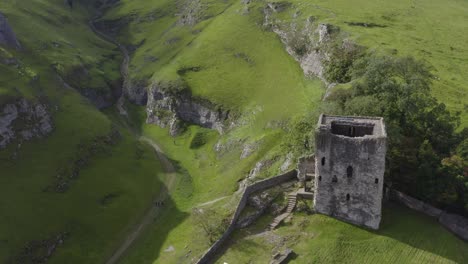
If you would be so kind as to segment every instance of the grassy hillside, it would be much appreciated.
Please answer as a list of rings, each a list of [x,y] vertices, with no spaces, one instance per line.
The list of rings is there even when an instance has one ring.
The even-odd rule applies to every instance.
[[[286,248],[290,248],[298,255],[289,263],[430,263],[465,263],[468,259],[468,245],[449,233],[433,219],[395,204],[385,204],[382,223],[379,231],[368,231],[323,215],[309,215],[301,213],[295,213],[291,222],[272,232],[263,233],[263,230],[273,219],[266,217],[253,227],[237,232],[235,241],[223,255],[219,257],[217,263],[248,263],[252,261],[260,263],[268,262],[273,254]],[[276,244],[275,241],[284,241]],[[282,246],[274,247],[278,244]]]
[[[237,181],[245,177],[259,160],[275,160],[274,164],[262,173],[263,177],[277,173],[288,152],[294,150],[294,134],[298,132],[295,123],[305,118],[309,124],[314,123],[316,110],[320,97],[324,90],[318,81],[305,78],[300,68],[285,51],[277,36],[263,27],[263,14],[261,10],[267,2],[253,2],[249,7],[250,11],[246,12],[244,5],[237,1],[220,2],[206,1],[157,1],[122,1],[119,5],[109,11],[103,19],[109,21],[124,21],[129,24],[121,29],[119,37],[120,41],[137,47],[132,57],[130,75],[133,80],[148,82],[181,79],[189,86],[194,95],[202,97],[237,112],[243,124],[221,136],[214,132],[192,126],[183,134],[173,139],[168,136],[166,130],[147,125],[141,127],[144,134],[159,141],[169,157],[179,165],[186,180],[173,195],[177,213],[168,212],[160,217],[124,258],[124,263],[172,263],[193,261],[209,246],[209,242],[200,230],[192,216],[192,209],[206,202],[221,200],[201,208],[211,208],[219,212],[220,220],[230,213],[236,201],[236,196],[228,197],[237,189]],[[295,21],[291,16],[298,10],[302,10],[296,20],[302,22],[310,15],[317,16],[320,21],[328,22],[327,11],[297,2],[286,12],[278,14],[278,18],[288,22]],[[184,6],[199,3],[202,11],[193,16],[200,21],[193,25],[183,24]],[[244,146],[256,142],[261,142],[257,151],[246,159],[239,159]],[[461,243],[444,230],[432,225],[429,229],[435,228],[448,239],[450,245]],[[204,145],[195,149],[191,148],[192,142],[201,133],[204,138]],[[260,253],[261,245],[258,252],[242,248],[246,260]],[[232,146],[225,152],[214,151],[218,143]],[[143,124],[144,118],[143,109],[137,109],[136,113]],[[395,247],[405,248],[405,242],[393,241]],[[361,44],[369,45],[355,36],[351,30],[349,34]],[[415,216],[414,223],[421,223],[422,219]],[[237,255],[227,262],[238,262]],[[270,257],[270,252],[265,251],[265,260]],[[384,52],[395,52],[390,49],[378,49]],[[368,237],[375,238],[377,234],[369,233]],[[400,232],[397,227],[388,232]],[[341,223],[334,221],[330,228]],[[354,227],[355,232],[365,232]],[[345,30],[355,28],[343,26]],[[304,136],[298,140],[303,144]],[[319,251],[323,248],[317,245]]]
[[[113,251],[134,224],[147,209],[162,187],[162,171],[152,148],[138,141],[133,134],[117,124],[108,116],[99,111],[76,91],[65,86],[58,75],[62,76],[76,88],[110,89],[108,82],[118,81],[120,56],[114,47],[96,37],[88,28],[87,24],[91,14],[88,10],[78,6],[72,11],[66,8],[61,0],[45,1],[1,1],[0,9],[7,17],[23,47],[21,51],[0,49],[1,57],[16,58],[16,63],[12,65],[0,64],[0,105],[10,103],[19,98],[26,98],[31,102],[42,101],[53,116],[54,131],[45,138],[26,142],[15,141],[0,152],[0,200],[0,259],[0,263],[29,263],[52,257],[47,263],[102,263]],[[79,80],[66,77],[76,67],[87,68],[87,77]],[[58,192],[62,183],[68,187]]]
[[[13,262],[21,257],[42,256],[47,249],[40,241],[53,241],[57,236],[64,237],[49,263],[102,263],[111,255],[141,218],[163,186],[164,175],[152,149],[136,139],[141,134],[156,141],[177,168],[177,187],[160,213],[122,259],[122,263],[184,263],[195,261],[211,244],[193,218],[192,209],[198,207],[215,210],[220,222],[232,212],[238,197],[234,194],[240,180],[245,179],[260,160],[268,163],[256,179],[278,174],[280,167],[289,168],[295,166],[295,158],[305,150],[304,141],[308,139],[316,118],[325,86],[317,79],[305,77],[301,68],[287,52],[276,34],[263,27],[265,1],[252,1],[248,6],[238,0],[218,1],[122,0],[109,10],[101,20],[120,27],[116,38],[132,50],[129,76],[134,84],[178,79],[187,84],[195,97],[201,97],[232,111],[236,124],[225,134],[191,125],[179,136],[172,139],[164,129],[145,123],[145,108],[126,104],[130,117],[127,123],[111,109],[101,112],[74,90],[65,87],[58,75],[75,88],[110,91],[118,87],[121,56],[117,48],[96,36],[87,26],[95,10],[77,3],[72,10],[61,0],[1,1],[0,9],[8,18],[25,50],[18,51],[0,49],[0,56],[18,58],[18,65],[0,65],[0,105],[21,97],[33,100],[46,100],[53,114],[55,131],[46,138],[24,143],[18,150],[16,141],[0,153],[0,201],[0,211],[9,213],[0,217],[0,262]],[[286,11],[276,14],[279,21],[302,23],[310,16],[339,26],[359,43],[381,52],[416,55],[432,64],[437,76],[434,93],[454,111],[465,110],[467,78],[463,74],[468,51],[464,47],[466,2],[453,0],[443,3],[428,0],[387,2],[294,1]],[[389,262],[401,251],[409,263],[414,255],[422,261],[466,261],[466,245],[427,219],[402,208],[390,206],[386,210],[386,220],[381,231],[373,233],[325,217],[298,215],[291,224],[277,231],[279,235],[293,234],[301,242],[291,245],[299,255],[297,262],[317,257],[317,263],[347,259],[358,262],[363,255],[370,260],[377,260],[380,252],[389,250]],[[245,248],[253,242],[241,232],[224,258],[234,263],[257,256],[265,260],[271,256],[271,247],[254,238],[253,247]],[[63,180],[70,186],[63,194],[46,188]],[[117,129],[122,138],[108,145],[105,139]],[[78,177],[72,175],[75,164],[84,158],[88,162],[80,168]],[[345,22],[377,24],[373,27],[353,26]],[[438,234],[434,246],[428,243],[434,234]],[[436,14],[442,22],[428,18]],[[428,21],[434,25],[429,28],[424,25]],[[416,231],[415,239],[407,234]],[[18,159],[11,158],[16,151]]]
[[[468,69],[468,51],[465,46],[468,40],[467,32],[468,5],[467,1],[453,0],[446,1],[426,0],[414,1],[410,0],[380,1],[354,0],[356,1],[334,0],[330,1],[314,0],[310,1],[292,0],[292,7],[276,16],[281,22],[294,22],[300,25],[311,16],[323,23],[329,23],[339,27],[348,34],[349,38],[379,53],[390,54],[400,56],[410,55],[425,61],[432,66],[435,77],[433,88],[433,93],[440,101],[445,103],[450,110],[462,112],[462,123],[466,126],[468,119],[467,103],[468,99],[468,78],[465,73]]]
[[[71,86],[81,90],[88,89],[104,92],[109,92],[117,87],[120,79],[119,66],[121,59],[121,55],[116,47],[104,41],[94,34],[88,27],[88,23],[94,14],[94,10],[76,4],[72,10],[61,0],[43,0],[39,1],[1,1],[0,6],[1,12],[5,14],[13,28],[24,50],[15,54],[19,59],[26,58],[36,58],[33,63],[52,69],[69,82]]]

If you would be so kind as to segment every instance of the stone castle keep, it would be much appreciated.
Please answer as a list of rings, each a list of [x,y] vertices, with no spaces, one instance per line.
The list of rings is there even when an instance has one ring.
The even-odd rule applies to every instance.
[[[386,133],[383,118],[335,116],[321,115],[319,119],[316,131],[316,137],[314,202],[315,210],[319,213],[325,214],[354,224],[361,225],[378,230],[381,219],[381,214],[386,148]]]

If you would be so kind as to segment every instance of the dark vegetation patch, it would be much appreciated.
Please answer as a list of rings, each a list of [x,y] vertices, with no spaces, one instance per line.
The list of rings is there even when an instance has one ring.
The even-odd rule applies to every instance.
[[[72,181],[78,178],[81,170],[90,164],[90,163],[95,156],[100,153],[110,153],[112,146],[116,145],[120,141],[121,137],[120,132],[116,128],[112,128],[108,135],[95,137],[91,142],[78,144],[76,155],[75,157],[70,159],[65,165],[59,168],[54,178],[54,182],[43,189],[44,192],[49,192],[64,193],[70,188]]]
[[[51,237],[41,240],[34,240],[27,243],[27,244],[17,256],[14,261],[14,263],[29,263],[40,264],[48,262],[59,246],[63,245],[65,241],[70,235],[68,232],[63,232],[58,234],[50,236]]]
[[[190,149],[197,149],[203,146],[207,143],[208,139],[208,136],[206,132],[197,132],[193,137],[190,143]]]
[[[190,88],[186,82],[180,78],[176,80],[166,81],[161,81],[156,84],[157,88],[163,92],[168,93],[175,96],[185,94],[191,94]]]
[[[144,148],[142,144],[138,142],[136,145],[135,152],[135,156],[136,160],[141,160],[143,157],[145,153]]]
[[[208,237],[210,243],[212,243],[219,239],[227,229],[230,223],[230,216],[226,216],[220,217],[220,213],[215,210],[210,208],[202,209],[194,208],[192,211],[192,219],[193,223],[198,229],[202,231],[205,236]]]
[[[282,12],[286,10],[287,9],[292,6],[292,3],[285,1],[281,1],[279,2],[272,2],[268,3],[268,7],[272,9],[273,11],[278,12]]]
[[[203,69],[199,66],[183,66],[177,70],[177,74],[182,76],[190,72],[198,72],[202,70]]]
[[[388,26],[386,25],[378,24],[374,23],[360,22],[345,22],[347,25],[352,26],[356,26],[370,28],[385,28]]]
[[[157,57],[149,55],[145,55],[144,57],[144,61],[147,62],[157,62],[159,59]]]
[[[106,194],[105,196],[100,199],[99,203],[103,206],[107,206],[109,205],[119,197],[123,194],[119,192],[114,192],[112,193]]]
[[[175,44],[181,40],[181,38],[179,37],[174,37],[170,38],[167,40],[165,42],[166,45],[171,45]]]
[[[246,54],[242,52],[238,52],[240,53],[236,53],[233,55],[237,58],[239,58],[243,60],[249,64],[251,66],[255,65],[255,63],[252,58],[251,58]]]
[[[325,63],[325,76],[329,82],[342,83],[350,82],[352,78],[351,74],[351,70],[354,62],[363,56],[364,56],[364,48],[353,43],[354,42],[346,41],[340,44],[335,44],[329,48],[330,60]]]

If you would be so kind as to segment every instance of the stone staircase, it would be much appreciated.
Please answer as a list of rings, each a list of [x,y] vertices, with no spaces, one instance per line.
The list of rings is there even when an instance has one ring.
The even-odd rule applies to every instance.
[[[288,205],[285,213],[282,214],[277,216],[270,224],[269,227],[270,230],[273,230],[292,213],[296,205],[297,201],[297,192],[293,192],[293,193],[288,194]]]

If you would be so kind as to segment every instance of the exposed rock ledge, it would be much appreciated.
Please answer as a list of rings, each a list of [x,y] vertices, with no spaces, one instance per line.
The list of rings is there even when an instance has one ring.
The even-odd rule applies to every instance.
[[[16,36],[8,22],[5,16],[0,12],[0,45],[2,45],[11,48],[17,49],[21,49],[21,46],[19,42],[16,37]]]
[[[189,89],[175,80],[174,82],[159,82],[148,89],[147,118],[147,123],[152,123],[164,127],[170,126],[170,135],[176,135],[180,132],[181,126],[181,121],[198,125],[203,127],[217,130],[221,134],[225,132],[226,128],[226,124],[229,117],[229,111],[224,110],[207,100],[193,97]]]
[[[7,104],[2,107],[0,105],[0,149],[5,148],[12,140],[17,139],[25,140],[26,141],[35,138],[40,138],[50,133],[53,129],[52,119],[47,109],[46,105],[39,103],[35,103],[29,102],[25,99],[21,99],[13,103]]]
[[[338,28],[329,24],[317,24],[314,17],[309,17],[305,23],[303,28],[299,30],[297,23],[283,22],[273,19],[272,14],[279,11],[270,4],[264,8],[264,13],[265,17],[263,25],[277,34],[285,46],[286,51],[298,62],[303,71],[306,76],[316,76],[326,85],[327,89],[326,93],[323,99],[325,99],[336,84],[328,81],[325,76],[325,65],[330,59],[330,55],[327,51],[329,45],[335,41],[333,32],[339,30]],[[350,40],[343,41],[343,46],[348,45],[353,45]]]

